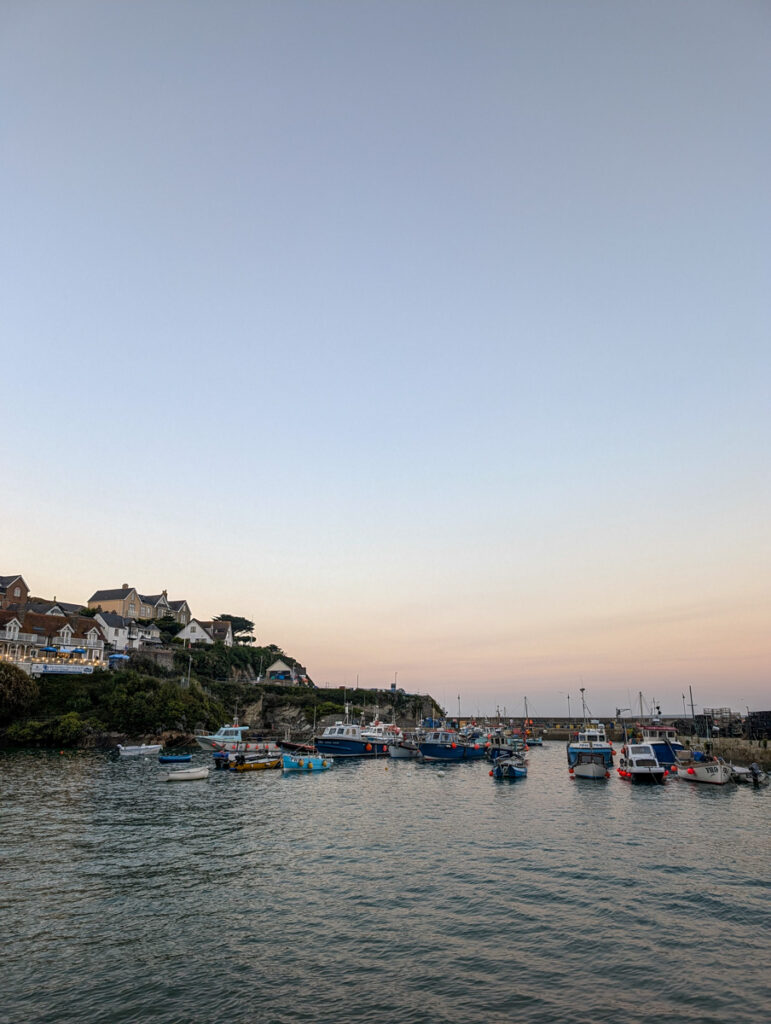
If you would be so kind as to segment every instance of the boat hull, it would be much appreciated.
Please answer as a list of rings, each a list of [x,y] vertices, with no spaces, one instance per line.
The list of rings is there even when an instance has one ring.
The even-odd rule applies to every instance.
[[[662,767],[658,769],[634,769],[630,770],[619,766],[618,771],[619,776],[633,784],[644,785],[664,785],[668,772]]]
[[[723,785],[731,781],[731,770],[729,765],[718,762],[695,762],[689,766],[679,765],[674,767],[673,771],[677,778],[686,781],[717,785]]]
[[[609,774],[608,770],[604,763],[592,762],[578,762],[572,768],[572,777],[595,780],[606,779]]]
[[[447,762],[480,760],[485,757],[485,748],[481,746],[472,747],[463,744],[421,743],[419,747],[419,753],[424,761],[443,761]]]
[[[164,764],[191,762],[192,758],[191,753],[186,755],[160,755],[158,758],[158,762]]]
[[[336,758],[367,758],[388,756],[388,743],[374,743],[370,741],[346,737],[320,737],[315,739],[315,746],[318,753]]]
[[[162,781],[171,782],[180,782],[205,780],[209,774],[208,766],[199,768],[182,769],[168,772]]]
[[[417,758],[419,752],[416,746],[407,746],[399,742],[388,744],[388,753],[391,758],[400,759],[413,759]]]
[[[227,765],[227,770],[239,773],[269,770],[278,769],[281,765],[281,757],[274,758],[263,758],[251,760],[242,760],[237,759]]]
[[[131,746],[123,746],[118,743],[118,752],[121,757],[144,756],[151,754],[157,753],[163,749],[163,744],[154,744]]]
[[[297,772],[306,774],[330,769],[332,763],[331,759],[324,756],[303,754],[284,754],[282,758],[282,767],[284,772]]]

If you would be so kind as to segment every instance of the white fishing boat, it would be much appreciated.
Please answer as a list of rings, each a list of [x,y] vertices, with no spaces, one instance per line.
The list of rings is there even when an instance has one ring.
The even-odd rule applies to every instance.
[[[163,744],[145,744],[124,746],[117,743],[117,748],[120,756],[125,757],[130,757],[143,756],[155,754],[163,749]]]
[[[270,745],[264,742],[256,741],[249,742],[246,737],[250,730],[250,725],[239,725],[237,716],[232,724],[224,725],[215,734],[199,735],[194,736],[200,748],[208,752],[220,751],[263,752],[270,750]]]
[[[170,771],[162,776],[162,781],[169,782],[176,782],[205,780],[209,774],[209,768],[205,766],[201,767],[197,767]]]
[[[660,763],[651,744],[634,744],[625,742],[619,759],[618,772],[620,777],[635,784],[651,784],[660,785],[664,783],[669,773],[668,768]]]
[[[676,759],[672,766],[672,772],[679,779],[686,781],[723,785],[732,780],[731,766],[724,762],[723,759],[703,751],[682,750],[678,752]]]
[[[718,785],[725,785],[732,780],[731,767],[722,759],[711,753],[709,746],[709,737],[705,735],[705,750],[684,748],[676,751],[672,767],[672,773],[679,779],[686,781],[697,782]],[[696,721],[692,690],[689,685],[690,704],[692,717],[695,725]]]
[[[422,732],[415,730],[402,731],[401,736],[389,738],[388,743],[388,752],[390,757],[398,759],[408,759],[417,758],[419,753],[418,744],[422,736]]]

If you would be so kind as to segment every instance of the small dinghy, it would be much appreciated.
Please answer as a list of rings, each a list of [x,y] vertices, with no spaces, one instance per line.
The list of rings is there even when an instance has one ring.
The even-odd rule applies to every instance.
[[[175,770],[167,773],[162,777],[162,781],[169,782],[177,782],[201,780],[205,780],[209,774],[209,768],[205,766]]]
[[[305,773],[330,769],[332,762],[331,757],[315,754],[289,754],[285,753],[282,758],[282,768],[284,772],[305,772]]]
[[[162,744],[148,744],[129,746],[123,746],[118,743],[117,748],[120,756],[126,757],[131,756],[140,756],[153,754],[157,753],[163,749]]]
[[[192,754],[181,754],[177,755],[160,755],[158,758],[159,763],[179,763],[190,762],[192,759]]]
[[[737,783],[751,785],[756,788],[769,785],[769,779],[768,773],[764,771],[758,763],[754,762],[749,768],[730,764],[732,780]]]

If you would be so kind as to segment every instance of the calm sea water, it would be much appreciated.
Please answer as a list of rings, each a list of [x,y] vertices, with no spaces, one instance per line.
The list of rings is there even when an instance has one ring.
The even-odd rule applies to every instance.
[[[213,773],[206,782],[164,785],[155,760],[119,760],[109,753],[8,753],[1,756],[0,905],[4,943],[0,989],[0,1022],[114,1022],[272,1024],[550,1022],[757,1022],[769,1020],[769,823],[771,792],[673,782],[662,788],[633,787],[617,778],[602,784],[569,779],[562,743],[531,751],[529,778],[511,784],[492,781],[486,764],[440,767],[390,761],[348,763],[316,777]]]

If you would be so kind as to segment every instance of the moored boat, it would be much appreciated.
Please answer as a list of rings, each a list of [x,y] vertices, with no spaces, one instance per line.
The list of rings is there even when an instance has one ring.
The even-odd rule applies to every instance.
[[[660,785],[664,783],[669,773],[667,768],[659,762],[651,744],[636,744],[628,743],[622,748],[617,771],[620,777],[633,783]]]
[[[388,744],[385,737],[379,738],[368,729],[350,721],[349,705],[345,704],[345,719],[325,728],[322,735],[313,739],[317,753],[338,758],[362,758],[388,756]]]
[[[675,762],[678,752],[685,749],[683,745],[677,738],[677,732],[674,727],[653,723],[641,725],[642,735],[642,743],[648,744],[653,748],[653,752],[660,764],[669,767]]]
[[[162,777],[162,781],[171,782],[178,782],[203,780],[207,778],[209,774],[209,768],[205,766],[201,767],[193,767],[185,769],[171,770]]]
[[[280,751],[271,741],[256,739],[249,740],[250,725],[240,725],[236,716],[232,724],[224,725],[215,734],[196,735],[195,740],[202,749],[208,752],[220,751],[272,753],[275,757],[279,755]]]
[[[438,729],[428,732],[418,745],[420,758],[426,761],[443,761],[452,762],[456,761],[479,760],[485,757],[485,748],[484,743],[474,742],[464,742],[454,730],[446,729]]]
[[[496,758],[492,768],[489,773],[494,779],[498,780],[505,779],[512,780],[527,777],[527,766],[524,755],[515,753],[509,756]]]
[[[422,731],[414,730],[403,731],[399,737],[393,737],[388,740],[388,752],[390,757],[398,759],[410,759],[417,758],[419,754],[418,744],[423,735]]]
[[[163,744],[145,744],[124,746],[117,743],[117,748],[120,756],[124,757],[149,755],[157,753],[163,749]]]
[[[731,767],[720,758],[700,750],[684,750],[678,752],[677,758],[672,767],[673,774],[679,779],[686,781],[697,782],[718,785],[724,785],[732,780]]]
[[[281,765],[281,755],[270,755],[251,753],[241,753],[227,752],[225,761],[220,763],[226,770],[239,773],[278,769]]]
[[[529,745],[521,736],[507,735],[498,731],[494,731],[487,736],[485,743],[485,756],[488,760],[495,761],[500,758],[506,758],[516,754],[522,754],[527,750]]]
[[[756,761],[749,768],[730,764],[732,780],[739,784],[746,784],[754,786],[756,788],[769,785],[769,777],[767,771],[766,773]]]
[[[613,766],[614,749],[606,737],[604,725],[596,719],[586,722],[586,707],[584,699],[584,687],[581,691],[582,699],[583,723],[576,740],[569,742],[567,748],[567,758],[571,777],[597,780],[610,778],[610,771]]]
[[[163,764],[170,763],[179,763],[190,762],[192,759],[192,754],[179,754],[177,755],[159,755],[158,762]]]
[[[321,771],[329,769],[333,763],[331,758],[316,754],[306,754],[300,753],[294,754],[284,753],[282,756],[282,768],[284,772],[300,772],[309,773]]]

